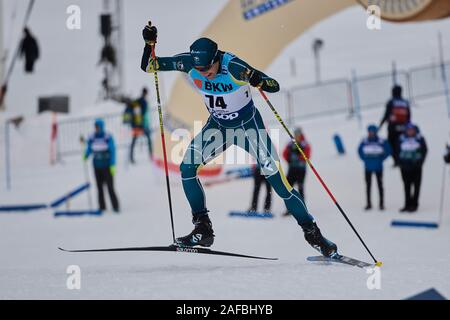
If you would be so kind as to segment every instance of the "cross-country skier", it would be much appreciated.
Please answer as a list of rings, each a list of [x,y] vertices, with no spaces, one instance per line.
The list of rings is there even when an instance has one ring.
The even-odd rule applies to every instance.
[[[261,116],[253,102],[249,84],[254,87],[258,87],[267,92],[276,92],[280,90],[279,83],[232,54],[218,50],[218,45],[209,38],[199,38],[190,47],[190,51],[170,57],[157,57],[155,62],[151,56],[151,45],[157,41],[157,28],[148,24],[143,30],[143,37],[146,43],[143,54],[141,68],[150,73],[157,71],[178,71],[186,73],[193,86],[203,97],[210,116],[202,130],[191,142],[180,166],[183,187],[192,210],[194,230],[186,236],[176,239],[177,244],[184,246],[193,246],[198,245],[208,247],[213,244],[214,235],[205,200],[205,194],[197,175],[197,171],[233,144],[240,146],[256,159],[262,171],[277,194],[284,200],[285,204],[303,230],[308,243],[326,257],[337,253],[337,245],[323,237],[314,219],[310,214],[299,193],[288,184],[275,149],[267,133]]]

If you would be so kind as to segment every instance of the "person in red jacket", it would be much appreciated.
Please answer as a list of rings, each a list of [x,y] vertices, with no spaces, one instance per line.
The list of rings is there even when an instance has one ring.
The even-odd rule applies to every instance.
[[[304,184],[306,173],[306,161],[294,143],[291,141],[285,148],[283,152],[283,157],[288,163],[288,169],[287,180],[291,186],[298,185],[298,191],[303,199],[304,202]],[[306,141],[305,137],[301,128],[297,128],[294,132],[295,139],[304,152],[306,157],[310,158],[311,154],[311,148],[310,144]],[[290,213],[286,211],[285,216],[290,215]]]

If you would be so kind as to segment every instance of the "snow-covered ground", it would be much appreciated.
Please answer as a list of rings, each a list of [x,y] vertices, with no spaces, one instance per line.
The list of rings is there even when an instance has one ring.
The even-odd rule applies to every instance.
[[[279,257],[279,262],[264,262],[241,259],[170,253],[124,253],[72,254],[59,252],[56,247],[79,248],[155,245],[169,244],[171,240],[170,223],[164,184],[147,160],[141,156],[137,165],[126,170],[120,164],[117,179],[117,187],[123,211],[119,216],[109,212],[103,218],[53,218],[52,212],[46,211],[27,214],[2,214],[0,227],[2,259],[0,277],[0,298],[102,298],[253,299],[345,298],[350,299],[400,299],[433,286],[450,297],[450,279],[448,274],[450,230],[449,203],[447,196],[446,213],[443,226],[437,230],[394,229],[389,226],[391,219],[403,217],[398,212],[403,200],[399,171],[387,164],[385,172],[386,200],[387,211],[363,212],[364,194],[362,167],[354,152],[359,135],[356,122],[338,116],[326,120],[306,122],[303,126],[313,146],[315,164],[377,258],[383,261],[381,290],[368,290],[366,286],[367,275],[364,270],[340,265],[314,265],[304,260],[315,252],[303,241],[301,231],[293,219],[280,217],[284,207],[278,198],[274,204],[275,219],[268,221],[232,219],[227,216],[230,209],[247,209],[251,190],[251,181],[240,181],[209,188],[206,192],[216,234],[215,248],[245,253]],[[446,112],[442,100],[436,99],[413,112],[431,145],[430,154],[425,167],[420,210],[412,219],[434,222],[437,218],[442,165],[441,154],[445,139],[441,128],[446,126]],[[47,169],[38,167],[33,177],[20,175],[12,193],[2,192],[0,199],[1,204],[52,200],[69,188],[83,182],[82,167],[78,158],[72,158],[63,165]],[[362,259],[371,261],[340,215],[310,172],[306,188],[309,207],[327,236],[337,242],[343,253]],[[176,176],[172,174],[175,223],[177,235],[190,231],[191,226],[188,206]],[[66,268],[70,265],[80,265],[82,272],[82,290],[72,292],[66,288]],[[349,153],[344,157],[338,157],[332,147],[331,137],[336,131],[342,135]],[[70,205],[74,208],[87,208],[87,196],[82,195]],[[363,114],[366,121],[378,119],[380,115],[375,112]]]
[[[429,145],[430,152],[425,166],[419,213],[412,216],[399,214],[398,210],[403,204],[403,192],[399,171],[391,167],[391,160],[387,161],[385,168],[386,211],[363,212],[364,200],[363,167],[356,154],[356,148],[368,123],[380,121],[382,109],[363,112],[363,126],[343,115],[301,122],[302,126],[313,147],[312,161],[377,258],[382,261],[380,290],[369,290],[366,285],[368,275],[365,270],[341,265],[316,265],[306,261],[306,256],[316,254],[303,240],[303,234],[292,218],[282,218],[283,203],[275,196],[274,207],[275,219],[262,221],[228,218],[228,212],[233,209],[246,209],[249,205],[252,181],[242,180],[205,189],[216,236],[215,249],[273,257],[278,257],[279,261],[261,261],[189,254],[159,253],[114,253],[72,254],[60,252],[56,247],[75,248],[92,248],[128,246],[165,245],[171,242],[170,222],[164,180],[161,175],[140,152],[137,166],[125,166],[125,154],[119,153],[116,183],[122,209],[119,215],[109,212],[100,218],[54,218],[51,210],[25,214],[0,214],[0,298],[53,298],[76,299],[84,298],[157,299],[401,299],[432,287],[450,298],[450,249],[450,196],[446,198],[444,222],[439,230],[396,229],[389,227],[392,219],[437,221],[442,173],[442,153],[448,137],[448,121],[444,98],[421,100],[413,112],[414,121],[418,123]],[[4,167],[2,150],[0,198],[0,205],[25,203],[48,202],[84,182],[83,167],[79,157],[64,158],[64,164],[48,166],[48,144],[50,116],[29,116],[24,126],[14,133],[13,191],[7,192],[4,186]],[[326,69],[329,76],[345,76],[353,65],[367,72],[384,71],[394,57],[405,59],[405,67],[428,62],[434,51],[428,42],[437,29],[448,26],[449,20],[424,24],[402,26],[386,24],[389,32],[377,35],[377,42],[394,49],[372,52],[358,44],[358,35],[364,33],[355,28],[355,37],[341,37],[345,45],[329,48],[336,51],[333,68]],[[308,171],[306,187],[306,199],[324,234],[337,243],[342,253],[370,262],[370,258],[313,175]],[[140,53],[140,26],[146,19],[144,12],[152,8],[147,2],[140,1],[126,9],[138,17],[129,22],[137,30],[127,30],[130,52],[127,70],[131,84],[138,88],[147,78],[134,68]],[[345,29],[361,23],[358,10],[354,7],[311,29],[312,34],[335,40],[342,32],[332,27],[338,25]],[[176,234],[181,235],[191,231],[189,208],[177,176],[171,174]],[[85,105],[93,104],[95,82],[89,76],[85,87],[78,84],[81,69],[74,70],[73,91],[84,94]],[[68,265],[78,265],[81,269],[81,290],[67,290]],[[396,39],[413,30],[417,40],[412,51],[396,45]],[[338,157],[331,138],[334,133],[341,134],[348,153],[343,157]],[[208,22],[192,25],[184,44],[189,44]],[[71,201],[71,209],[88,208],[86,193]],[[279,63],[279,71],[297,45],[293,44],[269,70],[274,71]],[[300,55],[309,56],[309,48],[301,48],[311,34],[298,39]],[[32,91],[28,96],[11,90],[9,99],[34,99]],[[166,17],[159,22],[167,25],[166,30],[175,34],[176,29],[168,23]],[[41,83],[27,84],[37,92]],[[280,132],[281,144],[287,143],[285,134]],[[172,51],[182,51],[185,45],[180,45]],[[32,21],[40,26],[37,14]],[[96,14],[87,10],[86,14],[96,18]],[[96,32],[97,24],[87,27]],[[220,10],[221,2],[211,9]],[[0,134],[1,151],[4,141]],[[179,23],[179,27],[184,21],[180,15]],[[371,63],[364,62],[369,55]],[[76,109],[76,113],[89,112]]]

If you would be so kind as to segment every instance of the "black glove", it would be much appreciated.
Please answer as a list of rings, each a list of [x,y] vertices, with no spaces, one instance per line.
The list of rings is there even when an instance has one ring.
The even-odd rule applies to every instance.
[[[255,87],[259,87],[261,86],[263,81],[262,77],[263,77],[262,73],[256,70],[252,70],[249,75],[249,82],[251,86]]]
[[[147,44],[154,43],[156,43],[157,37],[157,28],[154,26],[152,26],[150,20],[149,22],[145,27],[142,32],[143,38]]]

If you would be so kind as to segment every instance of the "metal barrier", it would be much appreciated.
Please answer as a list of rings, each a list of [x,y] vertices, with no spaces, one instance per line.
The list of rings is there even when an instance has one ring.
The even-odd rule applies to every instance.
[[[316,84],[300,86],[292,88],[290,92],[292,100],[292,108],[291,115],[293,119],[302,119],[332,114],[333,113],[353,113],[353,104],[350,81],[346,79],[337,79]]]
[[[291,111],[289,99],[289,92],[285,90],[281,90],[275,93],[270,93],[270,99],[276,108],[281,117],[286,120],[289,125],[289,119],[291,119]],[[274,120],[268,120],[266,124],[273,124],[278,122],[276,119],[273,119],[273,115],[271,110],[268,108],[266,103],[260,94],[255,91],[252,97],[255,105],[258,109],[262,115],[264,119],[272,119]]]
[[[129,139],[126,133],[126,128],[122,122],[122,113],[113,113],[115,114],[110,114],[98,116],[90,116],[74,119],[62,120],[58,121],[57,152],[58,159],[64,156],[81,153],[83,151],[83,147],[79,140],[82,135],[86,139],[94,130],[94,123],[95,119],[101,117],[105,122],[105,127],[107,132],[111,133],[114,137],[117,148],[122,148],[126,146],[127,139]]]
[[[435,65],[430,65],[413,68],[409,70],[410,79],[410,83],[412,90],[412,98],[415,100],[443,95],[445,92],[445,87],[442,76],[442,68],[440,64],[433,64]],[[447,79],[450,79],[450,63],[443,64],[447,75]]]
[[[361,111],[372,108],[385,106],[387,101],[390,99],[392,87],[397,84],[403,87],[403,96],[411,101],[411,94],[409,76],[408,72],[402,71],[398,71],[396,74],[396,79],[394,84],[394,75],[390,72],[364,76],[359,76],[355,79],[354,86],[356,84],[359,95],[359,100]]]

